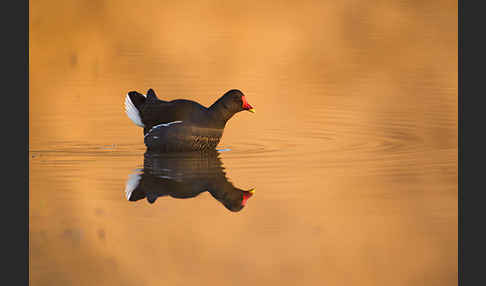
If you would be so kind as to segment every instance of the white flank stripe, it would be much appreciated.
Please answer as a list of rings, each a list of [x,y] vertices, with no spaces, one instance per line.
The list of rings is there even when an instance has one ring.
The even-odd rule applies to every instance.
[[[182,123],[184,121],[172,121],[174,122],[164,123],[160,124],[152,127],[144,136],[144,138],[151,134],[152,131],[159,128],[164,127],[169,127],[174,124]],[[156,136],[153,136],[153,139],[157,139],[160,137]]]
[[[125,111],[127,115],[132,121],[132,122],[138,126],[143,127],[144,127],[144,123],[143,125],[139,112],[132,102],[128,94],[126,95],[125,104]]]
[[[152,127],[150,131],[157,128],[164,127],[169,127],[173,124],[176,124],[184,122],[182,121],[172,121],[174,122],[164,123],[160,124],[153,127]]]

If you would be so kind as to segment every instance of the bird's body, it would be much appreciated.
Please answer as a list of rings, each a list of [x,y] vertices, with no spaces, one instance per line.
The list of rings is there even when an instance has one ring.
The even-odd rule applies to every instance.
[[[223,132],[223,128],[210,128],[193,125],[183,121],[175,121],[170,123],[157,125],[151,128],[144,136],[144,142],[149,151],[168,152],[201,151],[214,150],[218,144],[222,136]]]
[[[207,108],[196,102],[189,100],[181,99],[170,101],[161,100],[157,98],[154,91],[151,89],[144,95],[134,91],[129,92],[125,100],[125,107],[127,115],[136,125],[144,128],[144,143],[150,151],[168,152],[187,151],[199,151],[214,150],[220,140],[227,121],[236,113],[240,111],[247,110],[254,112],[252,107],[247,103],[244,95],[238,90],[231,90],[226,93],[212,105]]]

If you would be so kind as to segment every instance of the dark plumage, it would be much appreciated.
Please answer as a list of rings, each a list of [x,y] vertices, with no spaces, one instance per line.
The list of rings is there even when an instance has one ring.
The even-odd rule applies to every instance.
[[[158,197],[170,196],[174,198],[190,198],[198,196],[202,192],[207,191],[217,200],[223,204],[227,209],[234,212],[239,211],[246,205],[248,199],[253,195],[254,189],[246,191],[235,187],[226,178],[218,152],[214,151],[202,153],[198,152],[192,152],[173,154],[163,154],[147,151],[144,155],[144,168],[142,174],[133,174],[127,182],[125,191],[128,201],[136,201],[146,198],[149,203],[154,203]]]
[[[125,102],[125,106],[128,117],[137,125],[144,128],[145,144],[150,151],[166,152],[183,151],[203,151],[215,149],[220,140],[227,121],[235,114],[241,111],[246,110],[254,112],[253,108],[246,100],[245,96],[241,91],[234,89],[227,92],[212,105],[208,109],[195,101],[181,99],[170,101],[166,101],[158,99],[154,91],[149,89],[146,96],[135,91],[130,91],[127,96]]]

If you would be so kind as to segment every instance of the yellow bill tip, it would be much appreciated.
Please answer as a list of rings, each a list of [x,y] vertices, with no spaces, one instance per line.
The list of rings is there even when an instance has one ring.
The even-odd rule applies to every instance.
[[[247,110],[253,113],[255,113],[256,112],[254,108],[250,108],[252,109]]]

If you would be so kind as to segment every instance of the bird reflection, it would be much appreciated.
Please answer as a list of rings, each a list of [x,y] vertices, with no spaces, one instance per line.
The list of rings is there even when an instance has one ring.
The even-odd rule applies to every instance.
[[[195,152],[193,153],[180,153],[166,154],[154,153],[147,151],[144,155],[144,167],[142,171],[130,175],[126,185],[125,191],[127,200],[132,201],[137,201],[146,198],[149,203],[154,203],[158,197],[170,196],[174,198],[190,198],[195,197],[201,193],[207,191],[217,200],[223,204],[229,210],[235,212],[239,211],[244,208],[248,200],[254,193],[254,188],[249,190],[244,190],[234,187],[232,183],[226,178],[219,155],[217,151],[206,153]]]

